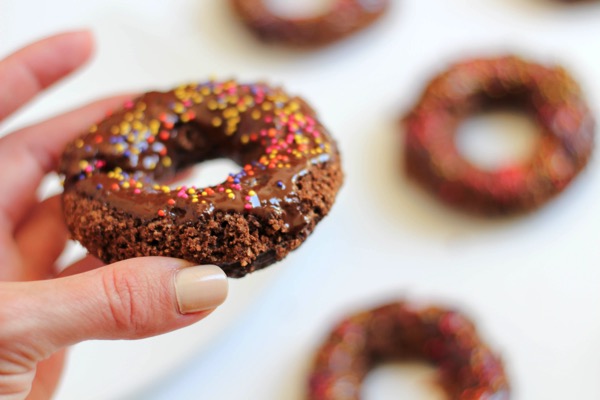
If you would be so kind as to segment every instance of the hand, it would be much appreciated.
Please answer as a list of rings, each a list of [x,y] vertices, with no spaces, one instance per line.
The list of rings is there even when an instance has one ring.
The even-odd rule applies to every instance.
[[[0,399],[47,399],[54,393],[64,362],[64,347],[89,339],[136,339],[163,333],[189,325],[203,318],[224,301],[227,294],[227,280],[222,270],[215,266],[191,266],[185,261],[159,257],[133,259],[106,266],[92,257],[87,257],[67,269],[57,278],[55,264],[65,245],[68,233],[63,222],[59,197],[54,197],[41,202],[36,198],[36,189],[45,175],[55,169],[63,147],[113,108],[123,103],[124,96],[98,102],[0,138]],[[92,36],[86,32],[74,32],[55,36],[26,47],[0,62],[0,122],[42,90],[83,64],[92,52]]]

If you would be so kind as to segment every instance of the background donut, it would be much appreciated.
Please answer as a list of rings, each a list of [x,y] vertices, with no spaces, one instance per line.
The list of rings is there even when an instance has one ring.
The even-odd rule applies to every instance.
[[[384,14],[389,5],[389,0],[336,0],[329,11],[323,15],[310,18],[284,18],[273,13],[265,3],[265,0],[231,0],[232,6],[244,24],[262,40],[269,42],[278,42],[298,46],[315,46],[328,44],[334,42],[365,28],[373,23]]]
[[[504,214],[535,209],[563,190],[586,165],[593,149],[595,128],[595,121],[576,81],[561,67],[547,67],[512,56],[468,60],[454,65],[436,77],[429,83],[419,101],[404,120],[406,128],[405,145],[405,166],[408,174],[444,202],[473,212],[487,214]],[[525,110],[533,117],[540,129],[540,139],[534,155],[524,164],[508,165],[494,171],[483,171],[460,155],[455,143],[456,129],[462,120],[483,109],[499,106]]]
[[[509,386],[502,362],[480,338],[472,322],[463,315],[455,311],[435,306],[420,308],[404,302],[386,304],[348,317],[336,325],[317,353],[309,380],[308,400],[361,400],[361,385],[368,372],[383,361],[423,360],[432,363],[438,368],[438,380],[448,394],[450,399],[471,400],[490,399],[509,400]]]

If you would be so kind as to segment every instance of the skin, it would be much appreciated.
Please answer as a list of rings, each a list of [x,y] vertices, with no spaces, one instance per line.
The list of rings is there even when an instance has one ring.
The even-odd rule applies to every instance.
[[[121,105],[129,96],[121,96],[100,101],[10,134],[0,139],[0,199],[0,399],[46,399],[52,396],[64,366],[66,346],[88,339],[135,339],[151,336],[187,326],[205,317],[213,309],[184,315],[178,311],[173,281],[176,271],[190,265],[180,260],[164,258],[139,258],[106,266],[90,256],[71,266],[57,277],[55,264],[69,237],[63,220],[59,197],[54,197],[40,202],[35,193],[43,177],[56,168],[63,147],[111,110]],[[32,44],[0,61],[0,122],[20,108],[46,88],[84,64],[92,53],[93,41],[89,32],[72,32],[54,36]]]

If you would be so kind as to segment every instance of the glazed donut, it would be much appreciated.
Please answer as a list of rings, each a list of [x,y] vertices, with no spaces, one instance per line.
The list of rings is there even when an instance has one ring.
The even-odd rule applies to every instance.
[[[501,361],[479,337],[473,324],[460,313],[438,307],[421,308],[402,302],[396,302],[353,315],[340,322],[332,331],[317,353],[309,380],[307,400],[359,400],[361,396],[361,384],[367,374],[379,363],[386,361],[397,361],[421,359],[435,365],[439,372],[439,382],[449,395],[449,399],[464,400],[475,400],[486,399],[509,400],[509,384]]]
[[[265,0],[231,0],[232,6],[245,25],[261,39],[270,42],[279,42],[297,46],[315,46],[324,45],[339,40],[360,30],[373,23],[383,15],[389,5],[389,0],[335,0],[333,6],[326,14],[312,18],[287,19],[273,14],[265,4]]]
[[[408,174],[446,203],[471,211],[486,214],[504,214],[534,209],[564,189],[585,166],[590,156],[594,141],[595,122],[578,85],[563,68],[547,67],[512,56],[498,58],[469,60],[455,65],[432,80],[426,88],[419,102],[403,121],[406,129],[405,142],[405,166]],[[454,141],[457,127],[466,117],[485,108],[504,106],[523,109],[533,116],[541,131],[539,143],[534,156],[525,163],[507,166],[491,172],[481,170],[466,160],[459,154]]]
[[[310,107],[301,98],[288,96],[283,90],[262,84],[240,84],[234,81],[183,85],[171,91],[146,93],[94,126],[85,134],[68,145],[62,157],[60,170],[64,177],[63,207],[67,224],[73,238],[81,242],[91,254],[108,263],[139,256],[165,256],[181,258],[199,264],[217,264],[231,277],[240,277],[280,260],[304,241],[330,209],[343,180],[339,154],[335,143]],[[212,187],[170,187],[162,183],[192,164],[221,157],[229,158],[242,166],[241,171],[229,175],[223,183]]]

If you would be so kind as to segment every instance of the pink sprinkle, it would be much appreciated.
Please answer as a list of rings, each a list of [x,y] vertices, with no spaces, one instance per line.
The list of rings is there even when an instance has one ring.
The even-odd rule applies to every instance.
[[[126,101],[124,105],[125,110],[126,109],[130,109],[133,108],[134,104],[133,101]]]
[[[142,191],[138,188],[137,188],[133,190],[134,194],[140,194],[141,192]]]
[[[244,207],[248,210],[253,208],[251,204],[247,203],[246,203]]]

